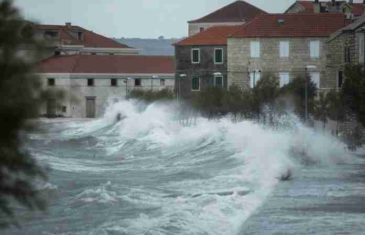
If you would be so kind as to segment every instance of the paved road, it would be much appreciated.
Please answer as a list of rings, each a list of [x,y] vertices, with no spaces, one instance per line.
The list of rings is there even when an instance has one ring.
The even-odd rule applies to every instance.
[[[289,182],[285,182],[278,186],[274,193],[265,203],[244,225],[242,229],[242,234],[329,234],[365,234],[365,159],[361,158],[354,163],[340,165],[333,167],[324,166],[320,167],[307,167],[296,173],[295,179]]]

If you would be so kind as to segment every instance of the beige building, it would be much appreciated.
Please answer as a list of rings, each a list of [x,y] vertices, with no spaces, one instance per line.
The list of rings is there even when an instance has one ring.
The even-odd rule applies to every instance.
[[[268,73],[276,75],[279,79],[280,85],[283,86],[288,83],[297,76],[304,76],[307,72],[313,81],[319,89],[330,89],[336,87],[336,82],[333,78],[328,76],[326,65],[327,65],[327,47],[326,42],[331,34],[341,28],[345,26],[345,16],[342,14],[268,14],[259,16],[243,27],[231,36],[228,40],[228,77],[229,85],[236,84],[242,87],[254,87],[264,73]]]
[[[109,101],[116,99],[125,99],[130,91],[135,89],[154,90],[169,89],[174,90],[174,61],[173,57],[159,56],[125,56],[115,55],[111,56],[99,55],[67,55],[65,56],[55,56],[42,61],[39,66],[39,74],[42,79],[44,88],[51,90],[62,90],[66,92],[66,96],[64,99],[50,98],[41,112],[42,115],[52,117],[89,118],[98,117],[102,115]]]
[[[244,1],[236,1],[232,3],[205,16],[198,19],[194,20],[188,22],[189,32],[189,37],[205,30],[211,27],[216,26],[229,26],[242,25],[248,22],[258,15],[263,14],[267,14],[264,11]]]

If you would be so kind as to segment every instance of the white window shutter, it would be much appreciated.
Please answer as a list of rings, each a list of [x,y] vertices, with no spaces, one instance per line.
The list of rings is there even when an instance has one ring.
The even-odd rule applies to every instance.
[[[250,52],[251,58],[259,58],[260,56],[260,42],[256,41],[251,41],[250,44]]]
[[[281,58],[285,58],[289,57],[289,42],[287,41],[280,41],[279,48],[280,52],[280,56]]]
[[[279,74],[280,80],[280,87],[282,87],[286,85],[290,82],[290,77],[288,72],[283,72]]]
[[[255,72],[250,72],[250,88],[254,88],[257,84],[257,83],[261,78],[261,72],[257,71]]]
[[[319,58],[320,56],[320,43],[317,39],[316,41],[310,41],[310,57],[313,58]]]
[[[317,89],[321,88],[320,87],[320,73],[318,72],[311,72],[310,74],[310,78],[312,82],[316,85]]]

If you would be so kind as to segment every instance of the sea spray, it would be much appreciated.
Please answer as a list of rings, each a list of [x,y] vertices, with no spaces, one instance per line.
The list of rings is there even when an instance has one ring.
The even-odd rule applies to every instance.
[[[295,171],[304,164],[333,164],[350,159],[349,155],[345,150],[345,145],[333,137],[309,128],[302,124],[293,116],[286,116],[282,126],[276,129],[251,121],[232,122],[229,117],[216,120],[210,120],[198,116],[194,125],[181,125],[178,107],[173,103],[141,105],[135,100],[116,102],[107,107],[103,118],[91,121],[63,124],[62,130],[47,138],[63,144],[66,140],[69,147],[67,157],[60,158],[56,153],[38,153],[56,171],[76,175],[80,182],[84,176],[86,182],[91,177],[105,180],[77,191],[72,197],[71,204],[76,201],[83,208],[91,207],[97,203],[101,203],[106,207],[110,204],[109,210],[131,211],[107,220],[93,228],[93,233],[121,232],[127,234],[237,234],[245,220],[261,205],[280,181],[281,177],[291,171],[295,181]],[[78,148],[69,145],[69,139],[76,140],[87,138],[96,139],[96,144],[86,145],[84,140],[80,142]],[[85,145],[87,151],[78,153]]]

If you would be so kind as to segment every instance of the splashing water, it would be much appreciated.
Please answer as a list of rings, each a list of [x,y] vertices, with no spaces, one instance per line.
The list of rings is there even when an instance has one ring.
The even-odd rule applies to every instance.
[[[30,150],[41,162],[46,163],[53,169],[51,179],[60,194],[55,207],[68,209],[50,209],[54,217],[68,216],[67,227],[55,227],[46,231],[51,233],[98,234],[238,234],[245,221],[265,200],[279,182],[281,177],[289,172],[295,176],[295,170],[308,162],[329,165],[351,159],[343,144],[333,137],[315,131],[304,126],[292,116],[289,127],[276,130],[250,121],[232,122],[228,117],[217,121],[198,117],[194,125],[184,126],[179,123],[178,108],[173,104],[156,104],[141,106],[135,101],[122,101],[110,105],[106,110],[104,117],[94,121],[47,124],[51,134],[36,134],[31,136]],[[81,228],[79,223],[86,220],[88,221]],[[120,121],[115,117],[120,116]]]

